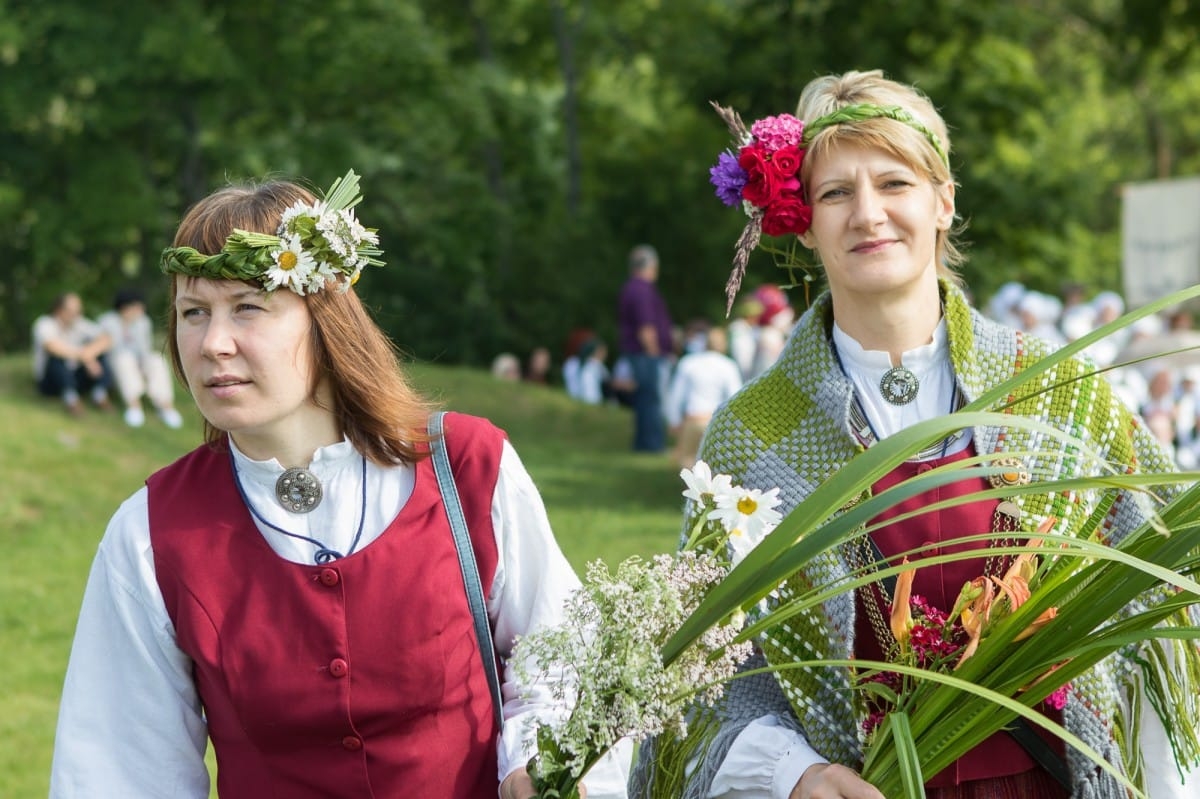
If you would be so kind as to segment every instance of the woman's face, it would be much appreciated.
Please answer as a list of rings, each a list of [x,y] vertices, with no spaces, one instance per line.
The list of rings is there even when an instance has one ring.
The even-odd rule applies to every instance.
[[[314,404],[312,387],[311,316],[304,299],[288,290],[279,290],[269,293],[239,280],[179,279],[175,306],[178,350],[187,383],[201,414],[216,428],[229,432],[239,446],[254,457],[269,457],[276,441],[303,440],[303,434],[318,418],[329,413]]]
[[[814,163],[808,182],[808,192],[813,211],[812,225],[802,242],[819,252],[834,295],[863,297],[895,295],[926,281],[936,286],[936,243],[938,231],[950,228],[954,214],[953,185],[937,187],[898,158],[881,150],[847,143],[834,146]]]

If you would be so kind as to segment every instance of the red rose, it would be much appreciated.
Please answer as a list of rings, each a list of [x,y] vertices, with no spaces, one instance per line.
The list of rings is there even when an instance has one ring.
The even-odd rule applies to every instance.
[[[771,162],[777,173],[783,177],[791,177],[796,176],[801,166],[803,157],[803,151],[792,145],[787,145],[775,151],[771,156]]]
[[[757,207],[765,207],[776,197],[780,190],[778,177],[775,168],[770,164],[769,155],[761,146],[754,144],[742,148],[738,157],[738,163],[747,173],[748,179],[742,191],[742,197]]]
[[[762,231],[768,235],[779,236],[789,233],[800,235],[804,234],[810,228],[812,217],[812,208],[805,204],[798,193],[791,193],[781,196],[766,209],[762,221]]]

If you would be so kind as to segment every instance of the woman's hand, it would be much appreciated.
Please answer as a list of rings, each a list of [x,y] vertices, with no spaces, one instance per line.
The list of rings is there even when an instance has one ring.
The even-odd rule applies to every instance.
[[[789,799],[885,799],[882,793],[869,783],[865,781],[853,770],[837,764],[817,764],[807,768],[789,795]]]
[[[530,799],[536,795],[532,781],[525,768],[521,767],[508,775],[501,784],[499,793],[500,799]]]
[[[537,795],[532,782],[526,768],[522,767],[509,774],[501,784],[499,795],[500,799],[532,799]],[[586,789],[581,783],[578,787],[580,799],[586,799]]]

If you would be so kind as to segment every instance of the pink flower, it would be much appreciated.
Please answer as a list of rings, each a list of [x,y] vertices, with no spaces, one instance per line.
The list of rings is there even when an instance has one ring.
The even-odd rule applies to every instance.
[[[1066,683],[1047,696],[1043,702],[1048,707],[1057,710],[1062,710],[1066,705],[1071,686],[1070,683]]]
[[[766,149],[772,151],[788,146],[801,147],[804,123],[791,114],[781,114],[777,116],[766,117],[753,123],[750,130],[752,136]]]

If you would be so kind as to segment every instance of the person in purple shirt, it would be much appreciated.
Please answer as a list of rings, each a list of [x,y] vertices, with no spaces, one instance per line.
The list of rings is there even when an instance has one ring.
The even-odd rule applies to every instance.
[[[652,245],[642,244],[632,248],[629,257],[630,276],[621,289],[618,302],[618,344],[621,354],[627,357],[631,365],[636,386],[633,399],[633,408],[635,417],[633,447],[635,451],[660,452],[665,449],[666,435],[663,411],[662,378],[672,346],[671,321],[666,304],[656,286],[659,270],[658,253]]]

